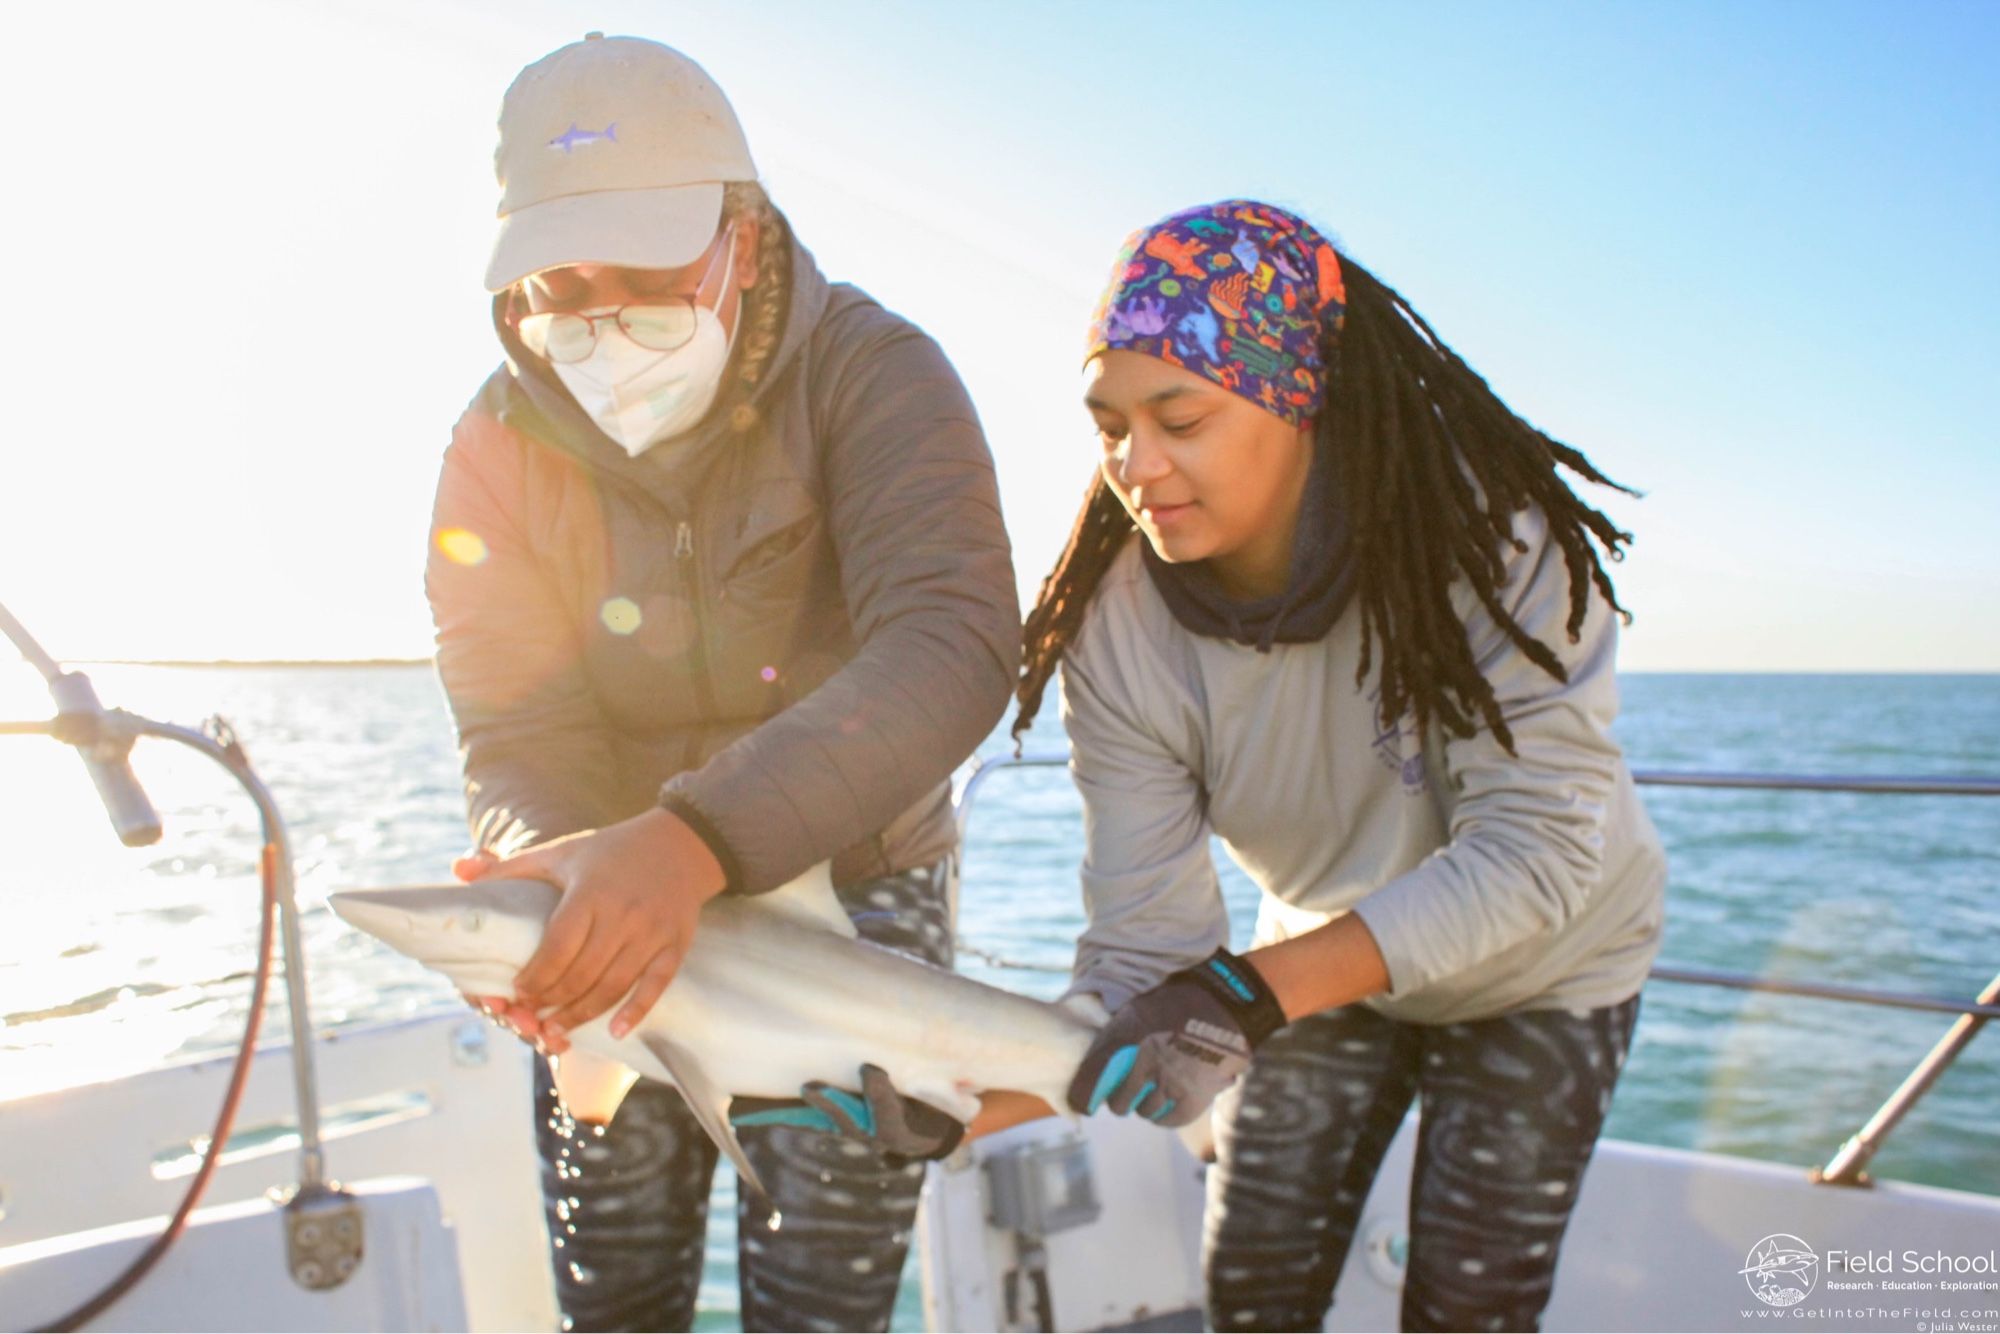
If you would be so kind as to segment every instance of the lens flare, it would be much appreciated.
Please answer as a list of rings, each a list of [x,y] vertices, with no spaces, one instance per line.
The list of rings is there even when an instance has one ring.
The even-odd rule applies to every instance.
[[[436,538],[437,545],[446,558],[460,565],[477,566],[487,558],[488,550],[484,540],[477,534],[467,529],[454,527],[440,530]]]
[[[603,602],[600,612],[601,621],[611,633],[622,636],[631,635],[639,629],[643,619],[639,606],[627,597],[615,597]]]

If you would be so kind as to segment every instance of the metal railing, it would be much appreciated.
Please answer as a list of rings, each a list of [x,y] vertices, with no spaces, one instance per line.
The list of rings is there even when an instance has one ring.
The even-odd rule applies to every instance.
[[[86,675],[65,670],[2,605],[0,631],[45,678],[57,711],[52,719],[0,720],[0,736],[46,735],[75,747],[84,761],[121,842],[131,847],[150,846],[163,836],[160,817],[129,767],[128,756],[139,738],[161,738],[190,747],[221,765],[249,795],[258,813],[262,835],[260,869],[276,909],[291,1038],[293,1083],[299,1132],[299,1181],[282,1201],[288,1266],[296,1281],[315,1291],[340,1286],[360,1261],[363,1242],[362,1216],[351,1194],[327,1179],[303,944],[290,838],[272,792],[253,768],[233,729],[218,715],[200,730],[152,720],[120,709],[104,709]],[[207,1168],[223,1153],[235,1107],[233,1090],[208,1151],[215,1157],[196,1174],[181,1207],[159,1239],[130,1268],[89,1301],[56,1322],[62,1329],[84,1325],[148,1272],[172,1244],[205,1185]],[[253,1050],[248,1029],[238,1069],[244,1073]]]
[[[233,730],[221,716],[210,717],[201,730],[153,720],[119,709],[108,709],[102,714],[102,730],[127,747],[138,738],[150,737],[176,741],[200,752],[227,770],[250,797],[258,813],[263,844],[271,850],[279,923],[287,1013],[294,1055],[292,1067],[300,1137],[299,1164],[301,1187],[312,1191],[326,1183],[304,953],[296,891],[295,867],[288,832],[270,789],[252,769]],[[0,735],[55,735],[59,725],[51,721],[0,721]]]
[[[1973,1001],[1814,981],[1764,978],[1745,973],[1656,964],[1649,974],[1653,981],[1716,987],[1955,1015],[1955,1022],[1856,1134],[1850,1137],[1812,1179],[1823,1184],[1867,1186],[1866,1166],[1891,1133],[1989,1019],[2000,1018],[2000,974]],[[1716,771],[1643,770],[1633,770],[1634,782],[1644,786],[1801,792],[2000,797],[2000,779],[1977,776],[1898,776],[1782,774]],[[993,774],[1005,770],[1067,766],[1067,753],[1042,752],[977,761],[953,794],[959,844],[963,849],[977,795]],[[996,966],[1036,968],[999,958],[961,942],[960,949]]]

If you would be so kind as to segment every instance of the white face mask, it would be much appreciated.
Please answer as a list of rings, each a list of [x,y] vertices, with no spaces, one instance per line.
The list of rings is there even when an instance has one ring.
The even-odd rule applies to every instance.
[[[714,308],[694,302],[695,330],[685,345],[665,353],[637,345],[610,320],[598,326],[594,349],[583,361],[551,364],[556,375],[597,426],[635,458],[661,441],[689,430],[701,420],[717,396],[733,344],[733,332],[726,333]],[[735,232],[732,226],[718,306],[727,295],[733,274]]]

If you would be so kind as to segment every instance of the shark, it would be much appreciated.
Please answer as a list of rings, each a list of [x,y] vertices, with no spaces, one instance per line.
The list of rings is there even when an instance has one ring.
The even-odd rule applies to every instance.
[[[732,1097],[795,1098],[808,1080],[855,1088],[863,1062],[883,1067],[899,1090],[970,1122],[984,1090],[1019,1090],[1060,1108],[1102,1016],[1012,993],[862,940],[835,895],[824,862],[777,890],[753,896],[723,895],[706,904],[680,970],[646,1017],[621,1039],[611,1037],[607,1013],[569,1032],[571,1048],[556,1061],[556,1090],[576,1118],[608,1122],[639,1074],[675,1085],[704,1129],[755,1191],[765,1193],[727,1118]],[[343,920],[444,976],[467,995],[512,995],[515,977],[537,947],[560,891],[540,880],[497,878],[473,882],[335,891],[328,904]]]

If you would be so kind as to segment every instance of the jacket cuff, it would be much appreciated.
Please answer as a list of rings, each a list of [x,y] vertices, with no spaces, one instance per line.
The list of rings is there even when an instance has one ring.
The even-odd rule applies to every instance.
[[[731,847],[708,817],[681,793],[662,790],[657,803],[683,821],[706,845],[719,864],[725,877],[724,893],[739,894],[743,892],[744,878],[740,863]]]

